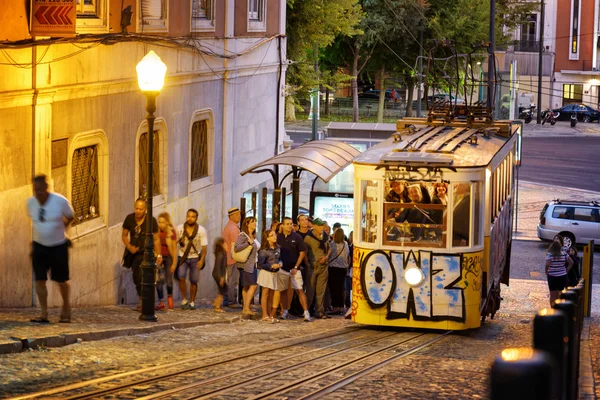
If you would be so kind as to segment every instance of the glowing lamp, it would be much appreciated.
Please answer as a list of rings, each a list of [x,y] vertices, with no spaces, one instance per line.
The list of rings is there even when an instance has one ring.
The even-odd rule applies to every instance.
[[[415,287],[419,285],[423,282],[425,277],[424,276],[423,272],[419,268],[415,267],[410,267],[404,271],[404,278],[407,283],[412,286]]]
[[[150,91],[159,92],[163,87],[167,68],[160,58],[152,49],[137,65],[136,69],[138,77],[138,85],[143,92],[148,92]]]

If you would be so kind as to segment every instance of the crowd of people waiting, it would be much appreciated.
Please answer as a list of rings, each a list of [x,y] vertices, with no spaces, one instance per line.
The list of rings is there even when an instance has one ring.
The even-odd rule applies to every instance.
[[[312,318],[330,318],[330,314],[345,314],[350,307],[352,248],[352,233],[347,237],[340,224],[334,224],[332,229],[327,222],[317,218],[313,219],[306,215],[299,215],[297,225],[288,217],[284,217],[281,222],[275,222],[259,236],[256,217],[247,217],[242,222],[240,210],[236,207],[228,209],[229,220],[223,230],[222,236],[215,239],[213,249],[215,258],[212,276],[218,288],[218,293],[213,303],[214,312],[224,312],[223,307],[242,308],[243,317],[251,317],[257,314],[251,307],[259,286],[262,321],[273,323],[295,314],[310,322]],[[177,280],[182,297],[180,308],[194,310],[200,271],[205,268],[208,242],[206,230],[197,223],[198,213],[194,208],[187,211],[185,223],[175,228],[168,213],[162,213],[153,221],[154,247],[158,269],[156,286],[158,299],[157,310],[174,309],[173,284]],[[135,202],[134,212],[124,220],[122,238],[126,248],[122,265],[131,269],[137,292],[141,295],[141,266],[143,259],[146,225],[146,203],[141,199]],[[167,304],[164,300],[165,283],[167,290]],[[189,278],[189,298],[186,284]],[[136,311],[142,309],[139,301]]]

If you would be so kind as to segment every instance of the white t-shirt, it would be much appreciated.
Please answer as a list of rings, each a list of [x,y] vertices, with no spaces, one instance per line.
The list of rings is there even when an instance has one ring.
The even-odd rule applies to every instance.
[[[35,197],[28,198],[27,203],[27,212],[33,223],[33,241],[45,246],[56,246],[65,243],[66,239],[65,227],[63,217],[69,218],[73,218],[73,208],[67,199],[62,195],[55,193],[50,193],[43,207]]]
[[[196,236],[193,240],[193,246],[191,247],[187,257],[190,258],[199,258],[199,251],[201,254],[202,246],[207,246],[208,242],[207,235],[205,228],[198,224],[198,231]],[[179,245],[179,249],[178,253],[180,257],[183,257],[188,244],[188,241],[187,237],[184,237],[184,224],[177,226],[177,236],[179,239],[178,243],[182,241],[184,246]]]

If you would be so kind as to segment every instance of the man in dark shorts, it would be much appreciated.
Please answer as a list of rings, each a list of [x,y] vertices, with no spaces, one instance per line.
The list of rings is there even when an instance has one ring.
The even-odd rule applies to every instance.
[[[134,204],[134,213],[127,215],[122,226],[122,240],[129,252],[135,256],[131,264],[131,268],[133,275],[133,279],[139,299],[138,304],[134,311],[141,311],[141,287],[142,275],[141,266],[144,256],[146,237],[147,205],[145,199],[139,198]],[[152,226],[154,249],[156,255],[156,264],[162,263],[161,247],[157,221],[153,216]]]
[[[72,206],[66,198],[59,194],[49,192],[45,175],[38,175],[33,180],[33,187],[34,195],[27,200],[27,212],[33,223],[32,261],[35,278],[36,291],[40,305],[41,311],[40,317],[32,319],[31,322],[42,323],[48,323],[47,290],[46,283],[48,270],[51,274],[51,279],[58,283],[63,301],[63,306],[59,322],[67,323],[71,321],[70,295],[68,253],[69,241],[66,235],[66,229],[74,218]]]

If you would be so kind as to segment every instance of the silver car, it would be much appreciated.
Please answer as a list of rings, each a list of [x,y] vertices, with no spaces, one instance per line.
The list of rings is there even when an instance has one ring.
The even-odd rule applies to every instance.
[[[554,200],[547,203],[541,211],[540,218],[537,228],[538,237],[543,240],[552,240],[557,233],[564,237],[564,247],[569,247],[573,244],[586,244],[591,240],[600,241],[600,205],[597,201],[587,202],[558,200]]]

